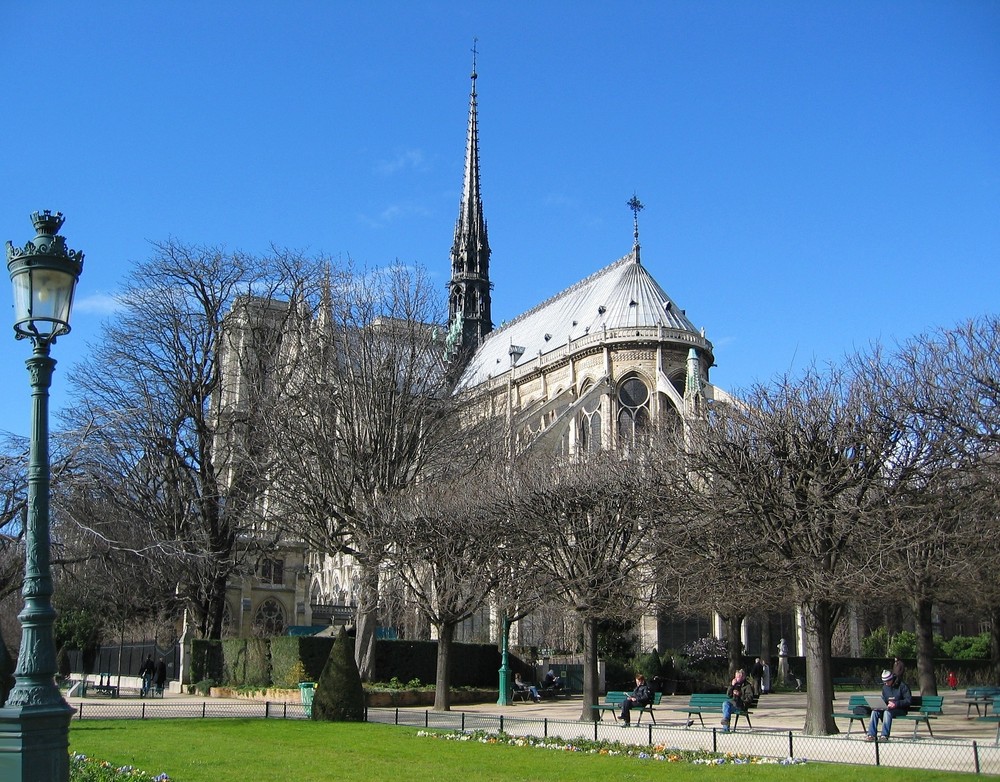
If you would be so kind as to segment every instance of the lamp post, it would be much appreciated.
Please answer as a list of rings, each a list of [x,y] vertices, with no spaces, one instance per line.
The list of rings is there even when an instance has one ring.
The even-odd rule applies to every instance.
[[[510,667],[509,666],[509,634],[511,621],[506,615],[502,617],[501,656],[501,666],[499,670],[499,688],[497,705],[511,705],[511,694],[509,682]]]
[[[44,212],[31,214],[37,236],[22,248],[6,243],[8,266],[13,288],[16,339],[30,339],[34,353],[26,362],[32,390],[32,419],[28,470],[26,527],[24,531],[25,548],[24,607],[19,616],[22,632],[14,685],[0,714],[0,778],[6,782],[67,781],[69,777],[68,734],[73,709],[66,703],[55,683],[56,655],[53,627],[55,615],[51,600],[53,589],[50,566],[48,409],[49,389],[55,362],[48,354],[57,337],[70,332],[69,318],[75,287],[83,266],[83,252],[68,250],[64,237],[56,235],[65,220],[61,213]]]

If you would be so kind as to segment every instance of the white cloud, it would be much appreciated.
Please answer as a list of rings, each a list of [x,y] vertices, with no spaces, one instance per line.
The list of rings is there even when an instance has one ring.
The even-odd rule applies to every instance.
[[[397,153],[393,159],[378,161],[375,166],[375,173],[384,176],[390,176],[404,170],[424,171],[428,168],[423,150],[411,149]]]
[[[99,292],[88,296],[75,299],[73,305],[73,311],[90,314],[106,315],[114,313],[122,308],[122,301],[116,296],[109,294]]]

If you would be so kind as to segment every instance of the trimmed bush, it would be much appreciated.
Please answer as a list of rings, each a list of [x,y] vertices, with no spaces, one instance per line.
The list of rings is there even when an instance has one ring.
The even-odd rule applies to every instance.
[[[346,629],[342,627],[320,678],[313,696],[312,719],[324,721],[363,721],[365,716],[365,695],[360,675],[354,655],[353,644],[347,635]]]

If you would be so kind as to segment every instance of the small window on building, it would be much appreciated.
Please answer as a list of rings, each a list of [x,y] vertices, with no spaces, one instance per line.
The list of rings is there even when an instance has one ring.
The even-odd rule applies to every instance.
[[[283,560],[279,559],[267,558],[261,562],[259,579],[263,584],[276,585],[281,585],[284,583],[283,576]]]

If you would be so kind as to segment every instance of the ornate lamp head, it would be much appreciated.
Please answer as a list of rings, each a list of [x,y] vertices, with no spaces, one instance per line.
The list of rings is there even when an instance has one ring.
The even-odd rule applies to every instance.
[[[62,213],[46,211],[33,213],[31,217],[37,236],[22,248],[14,247],[9,240],[6,246],[9,272],[13,288],[15,315],[14,328],[18,339],[29,338],[37,344],[46,345],[55,341],[57,337],[70,331],[69,319],[76,285],[83,266],[83,252],[68,250],[64,237],[57,235],[65,219]]]

